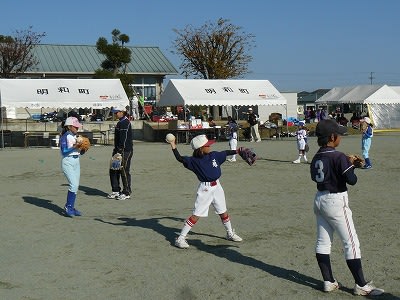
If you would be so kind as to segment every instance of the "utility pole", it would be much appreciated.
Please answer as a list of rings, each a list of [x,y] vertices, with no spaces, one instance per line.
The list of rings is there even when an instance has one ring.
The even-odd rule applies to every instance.
[[[373,79],[375,79],[375,77],[373,77],[373,73],[375,72],[370,72],[370,78],[369,76],[371,86],[372,84]]]

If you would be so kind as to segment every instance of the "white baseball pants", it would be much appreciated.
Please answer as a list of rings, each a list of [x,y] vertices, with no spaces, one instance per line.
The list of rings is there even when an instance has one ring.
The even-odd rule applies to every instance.
[[[331,193],[328,191],[318,191],[314,200],[314,212],[316,216],[317,226],[317,232],[316,253],[323,254],[331,254],[331,245],[333,241],[333,234],[336,230],[343,244],[344,255],[346,260],[353,259],[357,259],[361,258],[360,244],[354,225],[352,217],[352,212],[348,205],[348,192],[336,193]]]

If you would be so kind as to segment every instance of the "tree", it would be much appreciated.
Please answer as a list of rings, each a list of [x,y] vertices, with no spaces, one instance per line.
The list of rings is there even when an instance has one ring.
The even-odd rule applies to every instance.
[[[114,78],[120,72],[120,68],[131,62],[131,50],[123,46],[129,42],[129,38],[126,34],[122,34],[117,28],[112,31],[112,43],[110,44],[108,43],[106,38],[102,37],[99,38],[96,45],[98,52],[106,56],[106,59],[102,62],[101,67],[105,70],[112,71]],[[122,73],[125,73],[126,69],[124,69]]]
[[[96,70],[94,78],[119,78],[129,99],[134,95],[131,85],[133,82],[133,76],[126,73],[126,68],[127,64],[131,62],[131,49],[124,47],[130,40],[129,36],[121,33],[118,29],[115,29],[111,32],[112,36],[112,43],[109,44],[106,38],[100,37],[96,43],[97,51],[102,54],[106,57],[101,65],[102,69]]]
[[[0,77],[7,78],[13,78],[33,67],[39,63],[32,51],[35,46],[39,44],[41,40],[47,33],[41,33],[33,32],[30,26],[27,30],[16,30],[14,36],[6,36],[0,35]]]
[[[216,23],[208,22],[199,28],[195,28],[191,25],[186,26],[183,30],[173,29],[177,36],[173,43],[175,49],[172,53],[177,54],[183,57],[182,63],[179,68],[186,77],[192,75],[196,78],[211,79],[223,79],[240,77],[248,72],[248,65],[252,60],[252,56],[247,53],[254,46],[253,35],[241,31],[242,28],[231,24],[229,20],[220,18]]]

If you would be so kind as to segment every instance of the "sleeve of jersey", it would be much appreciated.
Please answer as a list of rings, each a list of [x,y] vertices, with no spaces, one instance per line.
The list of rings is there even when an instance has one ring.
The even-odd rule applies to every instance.
[[[237,151],[238,150],[225,150],[226,156],[234,155],[238,154]]]
[[[66,134],[62,136],[60,140],[60,145],[61,153],[65,156],[66,156],[75,151],[75,149],[70,143],[68,139],[68,134]]]
[[[214,152],[216,158],[219,164],[221,164],[226,161],[227,155],[227,151],[230,151],[231,150],[226,150],[226,151],[216,152]],[[235,150],[233,154],[230,155],[236,154],[236,152]]]
[[[340,157],[340,166],[343,171],[342,173],[346,180],[346,183],[350,185],[355,185],[357,182],[357,177],[355,173],[354,172],[354,167],[349,161],[346,155],[344,154],[343,153]]]
[[[372,137],[372,128],[370,127],[368,127],[366,131],[365,131],[363,135],[365,138],[369,138]]]
[[[178,148],[176,148],[172,150],[175,157],[177,161],[181,162],[179,163],[184,163],[184,158],[182,157],[177,149]]]

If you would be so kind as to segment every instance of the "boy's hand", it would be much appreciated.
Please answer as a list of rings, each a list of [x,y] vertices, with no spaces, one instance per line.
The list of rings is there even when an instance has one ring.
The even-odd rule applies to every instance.
[[[166,142],[170,144],[172,149],[175,149],[176,147],[176,138],[172,133],[168,133],[166,136]]]

